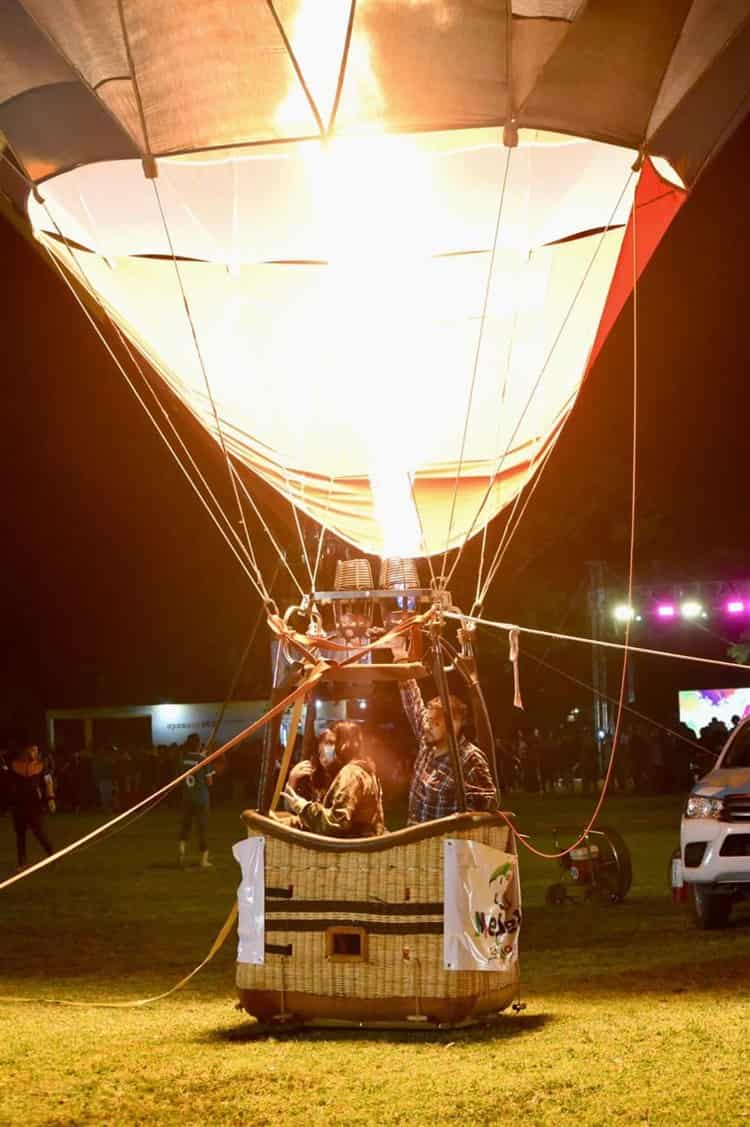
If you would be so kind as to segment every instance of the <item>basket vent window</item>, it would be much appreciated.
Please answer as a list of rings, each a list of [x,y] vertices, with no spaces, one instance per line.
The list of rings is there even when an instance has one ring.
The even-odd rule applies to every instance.
[[[367,934],[365,929],[360,927],[332,927],[326,931],[326,953],[328,958],[335,961],[365,961],[367,957]]]

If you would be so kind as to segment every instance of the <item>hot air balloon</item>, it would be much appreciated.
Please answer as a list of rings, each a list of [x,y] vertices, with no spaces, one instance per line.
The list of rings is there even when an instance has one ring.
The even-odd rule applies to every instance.
[[[698,175],[745,113],[750,95],[750,4],[745,0],[489,0],[195,0],[188,8],[159,0],[4,0],[0,16],[0,130],[6,141],[1,185],[70,282],[86,292],[221,446],[239,503],[248,488],[242,466],[351,548],[331,591],[301,590],[302,632],[267,600],[276,645],[275,700],[329,688],[329,694],[432,670],[448,709],[445,663],[463,673],[477,708],[479,732],[489,741],[468,629],[461,630],[458,654],[446,656],[443,613],[451,605],[445,562],[516,498],[549,456],[608,332]],[[243,1006],[267,1018],[457,1022],[508,1006],[517,987],[517,872],[509,828],[498,815],[466,813],[460,759],[451,739],[460,811],[446,819],[359,842],[312,839],[267,817],[292,755],[283,754],[281,779],[274,788],[270,739],[259,811],[246,815],[253,850],[242,855],[245,908],[238,977]],[[476,885],[484,850],[509,877],[491,926]],[[251,549],[245,554],[260,594],[268,595]],[[427,560],[432,583],[421,587],[415,558]],[[376,584],[366,556],[384,561]]]

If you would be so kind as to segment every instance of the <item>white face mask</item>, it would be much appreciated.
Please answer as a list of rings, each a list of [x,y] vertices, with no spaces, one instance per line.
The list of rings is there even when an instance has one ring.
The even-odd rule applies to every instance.
[[[320,758],[322,763],[327,766],[332,764],[336,759],[335,744],[322,744],[320,751]]]

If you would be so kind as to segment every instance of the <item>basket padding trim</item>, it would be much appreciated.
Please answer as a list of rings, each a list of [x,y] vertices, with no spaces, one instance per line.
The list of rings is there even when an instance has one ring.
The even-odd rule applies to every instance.
[[[354,839],[348,838],[341,839],[322,836],[293,828],[253,810],[245,810],[242,816],[248,829],[261,833],[267,837],[273,838],[317,852],[340,853],[370,853],[383,852],[434,837],[451,836],[464,831],[470,832],[485,828],[507,825],[507,821],[500,813],[478,812],[459,813],[432,821],[413,825],[375,837]]]
[[[370,934],[399,935],[433,934],[442,936],[444,927],[442,919],[438,921],[364,921],[360,919],[326,919],[307,919],[303,920],[289,919],[266,920],[265,932],[322,932],[334,927],[361,927]]]
[[[276,903],[273,899],[267,898],[265,902],[265,914],[296,913],[346,912],[374,915],[418,916],[443,915],[443,902],[399,902],[331,900],[302,900],[281,904]]]

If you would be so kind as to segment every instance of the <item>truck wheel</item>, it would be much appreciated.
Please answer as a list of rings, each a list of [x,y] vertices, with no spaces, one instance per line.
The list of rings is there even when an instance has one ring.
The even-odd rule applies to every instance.
[[[719,929],[727,926],[732,908],[732,899],[730,895],[713,893],[700,884],[694,883],[691,885],[693,909],[696,926],[701,929]]]

